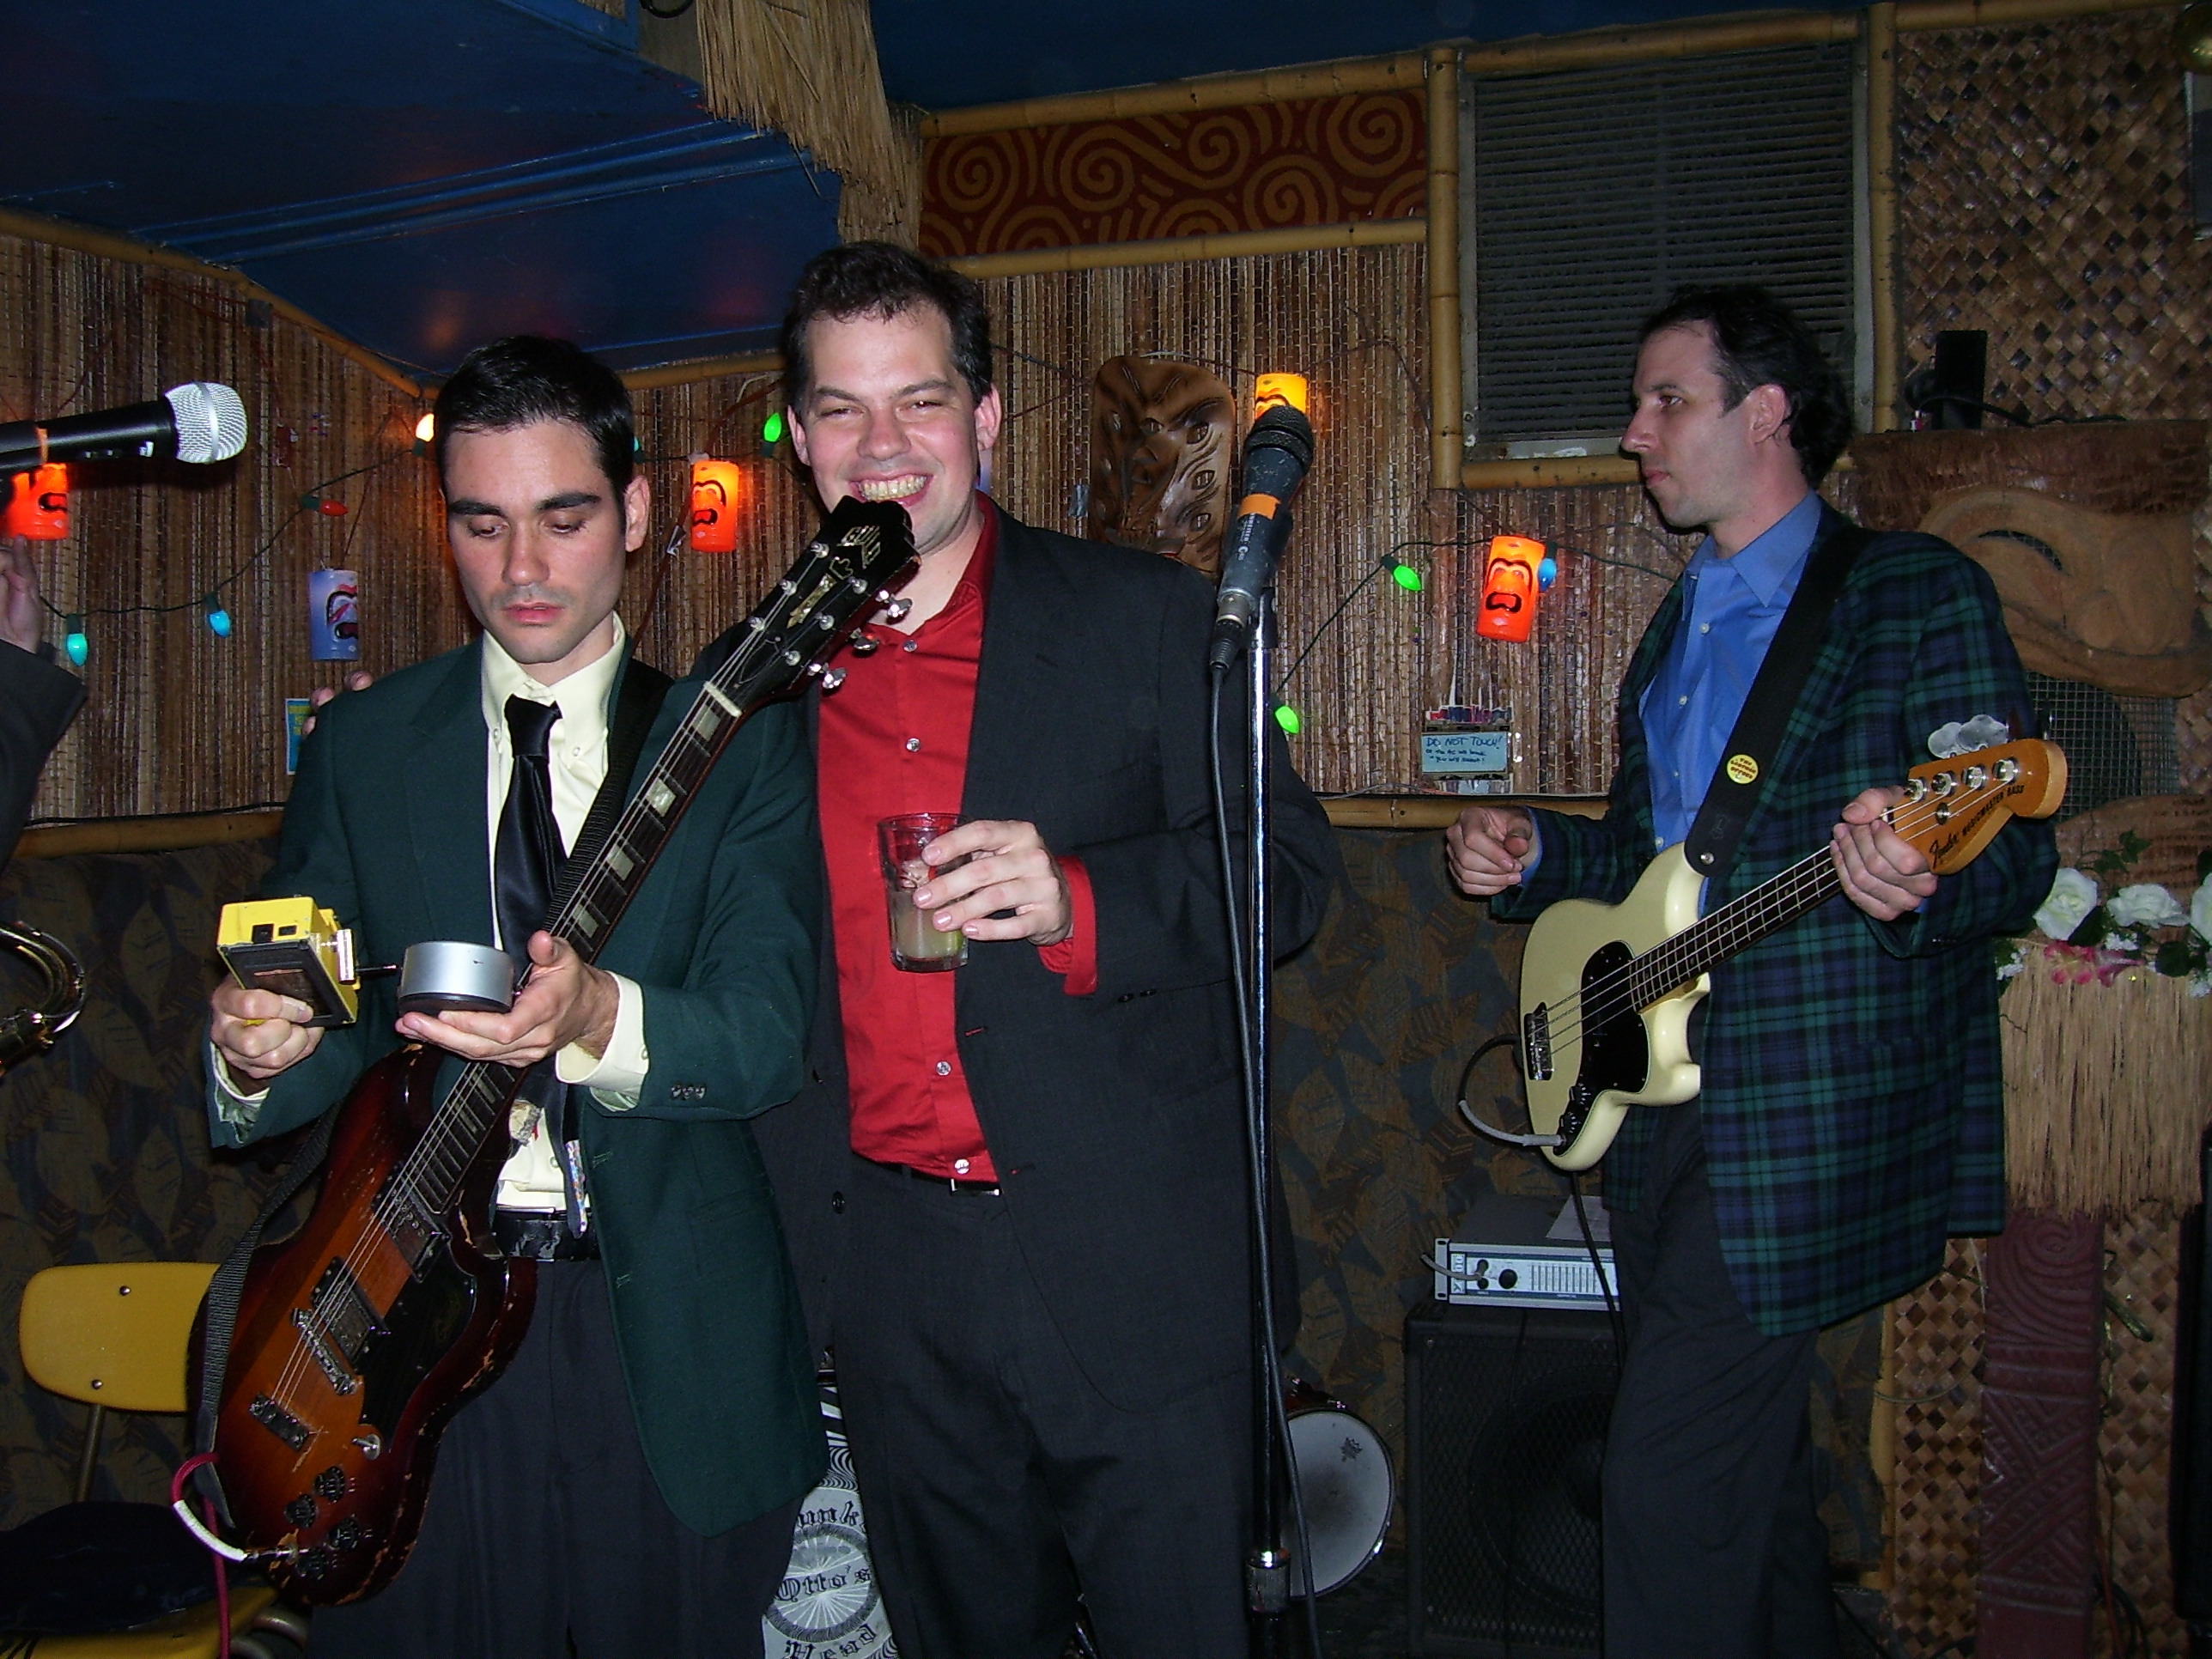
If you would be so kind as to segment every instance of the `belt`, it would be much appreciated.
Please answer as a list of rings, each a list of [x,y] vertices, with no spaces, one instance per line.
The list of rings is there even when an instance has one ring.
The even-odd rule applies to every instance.
[[[870,1159],[877,1167],[933,1188],[968,1195],[1000,1195],[1001,1188],[996,1181],[970,1180],[938,1175],[902,1164],[885,1163]]]
[[[509,1258],[544,1261],[566,1261],[597,1259],[600,1253],[596,1231],[580,1237],[568,1231],[565,1217],[559,1213],[501,1210],[495,1212],[495,1237],[503,1254]]]

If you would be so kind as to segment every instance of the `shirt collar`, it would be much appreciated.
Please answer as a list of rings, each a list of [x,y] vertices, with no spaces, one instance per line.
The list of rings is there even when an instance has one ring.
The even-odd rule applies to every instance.
[[[1723,561],[1711,535],[1701,543],[1686,570],[1692,579],[1699,579],[1717,567],[1724,567],[1742,580],[1761,605],[1772,606],[1787,584],[1792,587],[1818,533],[1823,504],[1816,492],[1809,492],[1798,504],[1732,557]]]
[[[489,728],[504,743],[507,731],[506,706],[509,697],[519,696],[538,702],[558,705],[562,713],[557,724],[564,746],[588,747],[604,740],[607,729],[610,693],[623,660],[627,632],[617,614],[611,644],[603,655],[549,688],[538,681],[487,631],[481,635],[481,690],[483,717]]]
[[[1000,535],[999,513],[991,499],[979,492],[977,497],[981,529],[978,542],[945,608],[949,611],[969,604],[980,605],[988,600]]]

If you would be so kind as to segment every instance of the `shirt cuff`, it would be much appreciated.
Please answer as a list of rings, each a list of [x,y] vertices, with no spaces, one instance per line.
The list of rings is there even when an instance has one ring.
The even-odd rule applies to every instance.
[[[1067,889],[1072,927],[1070,936],[1056,944],[1038,946],[1040,961],[1048,970],[1063,975],[1066,994],[1085,997],[1096,993],[1098,982],[1095,899],[1086,868],[1079,858],[1063,857],[1057,861]]]
[[[243,1093],[235,1086],[222,1054],[210,1038],[206,1045],[209,1069],[216,1090],[216,1111],[221,1120],[243,1135],[250,1134],[270,1094],[266,1085],[254,1094]]]
[[[604,1055],[594,1056],[576,1042],[565,1046],[556,1056],[556,1075],[562,1083],[592,1089],[605,1104],[621,1109],[635,1105],[649,1070],[649,1058],[646,1046],[641,988],[623,975],[610,975],[617,988],[618,1003],[613,1031]]]

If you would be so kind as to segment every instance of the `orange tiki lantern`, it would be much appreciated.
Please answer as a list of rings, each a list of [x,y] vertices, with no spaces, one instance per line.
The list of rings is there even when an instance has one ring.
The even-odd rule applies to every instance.
[[[62,463],[48,463],[15,477],[12,495],[6,509],[4,529],[8,536],[48,541],[65,539],[70,532],[67,469]]]
[[[701,456],[693,458],[691,467],[691,510],[690,544],[694,551],[726,555],[735,551],[737,544],[736,507],[741,493],[742,472],[734,462]]]
[[[1257,376],[1255,394],[1255,416],[1263,414],[1271,407],[1286,405],[1304,414],[1309,410],[1308,384],[1304,376],[1285,373],[1268,373]]]
[[[1547,553],[1543,542],[1519,536],[1499,536],[1491,540],[1477,622],[1477,632],[1485,637],[1511,641],[1528,641],[1537,611],[1540,568]]]

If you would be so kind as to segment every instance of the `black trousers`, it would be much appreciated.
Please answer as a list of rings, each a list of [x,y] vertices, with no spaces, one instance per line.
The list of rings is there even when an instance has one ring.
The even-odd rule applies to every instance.
[[[1754,1328],[1735,1294],[1722,1255],[1695,1103],[1656,1109],[1666,1114],[1639,1208],[1611,1218],[1628,1340],[1603,1468],[1604,1627],[1607,1659],[1832,1659],[1838,1645],[1808,1418],[1815,1333],[1769,1338]]]
[[[1079,1591],[1104,1659],[1214,1659],[1246,1650],[1242,1567],[1250,1479],[1250,1388],[1242,1370],[1149,1412],[1121,1412],[1100,1397],[1075,1361],[1026,1268],[1002,1199],[949,1191],[855,1159],[848,1279],[839,1290],[836,1353],[840,1395],[877,1577],[902,1659],[1060,1659],[1073,1628]]]
[[[641,1454],[615,1340],[601,1262],[539,1262],[535,1313],[517,1357],[490,1389],[457,1413],[444,1436],[420,1534],[406,1567],[382,1594],[313,1615],[310,1645],[313,1659],[537,1659],[720,1658],[763,1655],[762,1617],[776,1594],[789,1557],[796,1503],[710,1539],[690,1531],[667,1510]]]

